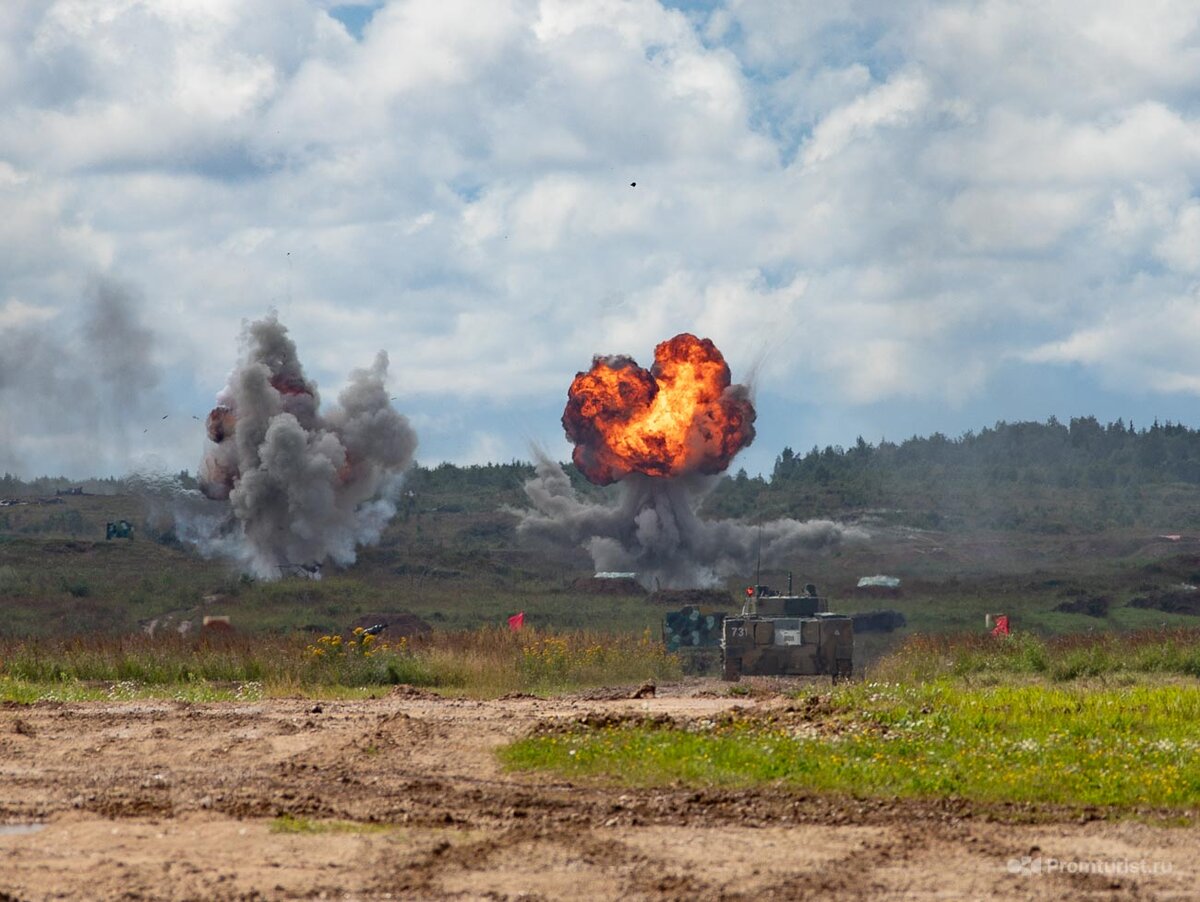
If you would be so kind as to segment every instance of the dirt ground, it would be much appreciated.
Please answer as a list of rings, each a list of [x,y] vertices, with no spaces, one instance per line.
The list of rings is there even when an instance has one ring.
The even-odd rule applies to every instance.
[[[659,689],[654,698],[603,700],[595,693],[559,699],[448,700],[407,690],[369,701],[190,704],[169,701],[11,706],[0,709],[0,823],[0,900],[81,899],[888,899],[1200,899],[1200,829],[1042,811],[987,809],[952,800],[935,803],[833,799],[778,791],[612,790],[501,770],[492,750],[544,722],[593,715],[640,714],[707,718],[737,705],[750,710],[784,704],[779,697],[729,698],[716,683],[695,682]],[[284,814],[316,821],[359,822],[323,833],[281,832],[275,819]]]

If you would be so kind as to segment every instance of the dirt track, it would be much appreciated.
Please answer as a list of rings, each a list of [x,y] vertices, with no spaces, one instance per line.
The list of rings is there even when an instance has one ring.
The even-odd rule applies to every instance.
[[[0,833],[0,899],[559,898],[609,899],[838,898],[983,899],[1200,898],[1200,830],[1038,815],[1046,823],[1028,824],[1030,813],[986,810],[960,803],[854,802],[777,792],[611,791],[500,771],[492,750],[544,721],[623,712],[705,717],[732,707],[778,707],[780,699],[730,699],[691,683],[642,700],[520,699],[480,702],[399,693],[373,701],[319,703],[291,700],[201,705],[166,702],[51,704],[0,709],[0,821],[46,823],[37,833]],[[308,834],[271,832],[272,819],[281,814],[383,825],[362,830]],[[1042,873],[1011,873],[1009,861],[1026,855]],[[1132,867],[1158,873],[1111,873]]]

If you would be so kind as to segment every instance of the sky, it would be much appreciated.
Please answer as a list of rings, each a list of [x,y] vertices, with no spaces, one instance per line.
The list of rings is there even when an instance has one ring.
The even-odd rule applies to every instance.
[[[979,429],[999,421],[1074,417],[1200,423],[1200,6],[1192,0],[907,2],[576,0],[407,0],[361,3],[298,0],[4,0],[0,9],[0,472],[115,476],[136,469],[196,470],[203,450],[202,420],[238,357],[242,323],[276,309],[326,400],[385,349],[394,404],[418,430],[420,463],[529,460],[532,445],[569,457],[560,419],[570,380],[598,354],[626,353],[648,366],[657,343],[685,330],[712,339],[756,396],[759,438],[733,464],[767,474],[780,450]]]

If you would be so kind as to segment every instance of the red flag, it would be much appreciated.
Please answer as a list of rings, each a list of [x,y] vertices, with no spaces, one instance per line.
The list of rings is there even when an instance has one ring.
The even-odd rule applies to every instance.
[[[995,619],[995,626],[990,634],[993,636],[1006,636],[1010,634],[1009,619],[1007,615],[997,615]]]
[[[524,611],[522,611],[508,618],[508,623],[510,630],[515,631],[519,630],[523,627],[525,614]]]

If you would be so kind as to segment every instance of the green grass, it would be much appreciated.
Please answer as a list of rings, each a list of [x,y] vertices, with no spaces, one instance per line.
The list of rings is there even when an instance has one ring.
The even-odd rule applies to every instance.
[[[240,634],[251,634],[270,644],[282,636],[341,632],[362,615],[406,611],[425,619],[437,632],[453,635],[502,624],[521,609],[532,627],[562,633],[573,631],[639,636],[647,629],[657,636],[666,607],[650,604],[644,594],[592,595],[576,585],[593,570],[584,550],[554,555],[522,546],[515,533],[516,518],[501,507],[522,505],[520,466],[461,473],[437,469],[413,475],[417,509],[390,522],[378,546],[360,549],[357,563],[347,569],[328,567],[321,582],[289,577],[271,583],[241,578],[225,564],[168,541],[157,541],[142,503],[131,495],[64,496],[60,505],[5,507],[0,518],[0,638],[118,636],[136,633],[156,619],[160,633],[211,614],[227,615]],[[1198,617],[1129,606],[1132,597],[1200,580],[1200,559],[1188,545],[1158,540],[1149,528],[1107,530],[1095,534],[1031,535],[1012,530],[895,532],[884,526],[887,512],[866,513],[871,540],[805,559],[796,581],[814,581],[830,598],[833,609],[847,613],[892,607],[907,616],[909,626],[894,633],[862,633],[856,636],[855,669],[865,674],[909,634],[983,631],[984,613],[1004,611],[1018,628],[1044,636],[1092,631],[1111,632],[1200,624]],[[550,692],[580,684],[581,675],[546,670],[493,678],[464,661],[411,659],[387,672],[345,677],[354,686],[385,678],[463,692],[490,680],[496,691]],[[272,694],[330,692],[330,679],[294,672],[279,680],[264,671],[204,676],[215,681],[261,681]],[[903,579],[900,597],[876,597],[855,588],[860,575],[890,573]],[[1054,610],[1063,601],[1100,595],[1112,599],[1106,618]],[[104,522],[124,518],[138,526],[134,540],[104,541]],[[187,673],[171,675],[108,674],[94,679],[187,682]],[[741,587],[755,579],[750,573],[729,577],[727,611],[739,608]],[[1058,668],[1066,675],[1088,672],[1089,662],[1072,660]],[[779,588],[786,584],[787,571],[765,571],[762,580]],[[846,508],[850,520],[866,512]],[[1163,532],[1179,532],[1164,519]]]
[[[136,700],[141,699],[169,699],[196,703],[226,701],[250,701],[262,699],[265,695],[262,684],[252,682],[228,684],[217,684],[206,682],[145,684],[127,681],[84,681],[68,679],[50,682],[36,681],[0,676],[0,701],[28,704],[46,701],[71,702]]]
[[[871,675],[876,679],[907,682],[926,681],[949,676],[968,678],[1025,675],[1041,676],[1057,681],[1118,674],[1159,674],[1200,677],[1200,628],[1148,629],[1130,633],[1077,634],[1043,638],[1021,630],[1004,639],[985,635],[912,635],[891,654],[872,666]]]
[[[396,640],[331,634],[322,637],[221,635],[196,640],[175,636],[153,638],[141,635],[93,639],[0,641],[0,700],[31,702],[41,699],[74,700],[157,697],[210,700],[288,696],[360,697],[394,684],[408,684],[485,698],[513,692],[546,694],[605,683],[671,679],[681,676],[681,661],[647,633],[639,637],[586,631],[564,633],[527,629],[520,632],[491,628]]]
[[[132,495],[63,496],[62,504],[7,507],[0,517],[0,636],[124,635],[163,615],[196,623],[206,614],[229,615],[237,630],[250,633],[337,632],[364,614],[409,610],[440,631],[455,632],[500,624],[519,609],[539,628],[637,634],[648,628],[657,635],[664,611],[639,593],[623,596],[594,595],[575,587],[593,568],[585,550],[550,555],[521,545],[515,534],[516,518],[501,507],[521,504],[520,481],[526,471],[517,467],[463,474],[430,470],[413,477],[418,509],[389,523],[378,546],[359,549],[358,562],[345,570],[329,566],[321,582],[288,577],[272,583],[242,579],[225,564],[168,541],[157,541],[143,504]],[[1112,529],[1090,535],[1032,535],[1010,530],[894,533],[879,510],[865,516],[872,540],[806,559],[796,579],[815,582],[830,597],[834,610],[851,612],[893,607],[908,617],[908,631],[860,635],[855,659],[860,666],[884,654],[908,632],[982,631],[985,612],[1007,612],[1018,627],[1045,635],[1086,631],[1118,631],[1199,623],[1199,618],[1128,606],[1130,598],[1190,581],[1200,573],[1200,561],[1188,546],[1157,540],[1152,529]],[[860,576],[883,572],[903,579],[899,598],[878,598],[854,588]],[[1107,618],[1053,610],[1059,603],[1086,595],[1112,599]],[[104,541],[104,522],[127,518],[138,527],[133,540]],[[755,578],[747,572],[728,579],[730,611],[740,604],[739,590]],[[787,571],[763,572],[763,581],[781,588]],[[852,520],[864,512],[848,508],[843,512]],[[1164,520],[1163,532],[1180,531]]]
[[[731,719],[674,726],[641,723],[590,729],[579,727],[517,741],[500,752],[509,768],[551,771],[572,777],[594,777],[634,784],[736,787],[776,784],[795,789],[864,797],[961,798],[978,801],[1100,806],[1118,809],[1200,807],[1200,686],[1143,684],[1123,687],[1031,684],[977,688],[943,681],[918,685],[867,683],[835,689],[825,712],[813,720]]]
[[[1194,809],[1200,806],[1200,686],[1200,629],[1167,629],[1125,634],[1095,634],[1043,638],[1020,632],[1005,640],[975,635],[915,635],[873,667],[873,681],[834,689],[811,716],[777,720],[748,717],[678,725],[638,724],[550,733],[518,742],[501,753],[508,766],[656,785],[676,782],[712,786],[753,786],[765,783],[858,796],[959,797],[987,802],[1044,803],[1129,809],[1141,807]]]
[[[63,505],[6,508],[9,525],[0,520],[0,603],[5,611],[0,636],[121,635],[167,613],[195,622],[206,614],[230,615],[236,628],[243,632],[341,631],[359,615],[404,610],[422,617],[436,629],[454,632],[503,622],[516,611],[525,610],[528,624],[559,629],[600,629],[633,633],[658,629],[662,611],[647,605],[642,594],[598,597],[573,590],[574,580],[591,573],[591,562],[582,550],[564,560],[548,560],[546,554],[519,547],[515,537],[515,516],[487,507],[489,499],[429,497],[422,513],[392,521],[378,546],[359,549],[359,562],[345,571],[329,566],[321,582],[288,576],[276,581],[242,579],[221,560],[205,560],[188,548],[154,541],[144,524],[145,512],[133,496],[84,496],[65,498]],[[104,522],[124,517],[140,527],[133,540],[104,541]],[[79,528],[65,529],[53,517],[65,509],[80,512]]]

